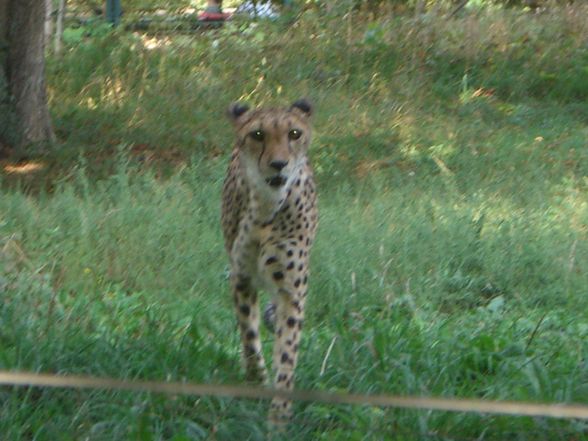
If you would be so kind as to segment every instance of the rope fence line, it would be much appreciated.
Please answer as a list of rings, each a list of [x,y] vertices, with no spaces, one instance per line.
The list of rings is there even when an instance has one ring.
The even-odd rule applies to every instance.
[[[374,395],[339,393],[305,390],[283,391],[260,387],[232,385],[213,385],[178,382],[130,381],[112,378],[70,375],[59,375],[39,373],[0,371],[0,385],[78,389],[96,389],[159,393],[173,395],[208,396],[230,398],[263,399],[268,400],[277,396],[296,401],[305,401],[334,404],[367,405],[371,406],[473,413],[588,420],[588,405],[519,402],[509,401],[493,401],[473,399],[445,398],[386,395]]]

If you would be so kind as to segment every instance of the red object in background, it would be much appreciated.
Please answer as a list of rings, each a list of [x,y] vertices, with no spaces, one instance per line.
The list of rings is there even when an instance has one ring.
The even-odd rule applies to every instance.
[[[216,12],[212,12],[204,11],[198,14],[198,19],[201,21],[224,21],[229,19],[233,15],[230,13]]]

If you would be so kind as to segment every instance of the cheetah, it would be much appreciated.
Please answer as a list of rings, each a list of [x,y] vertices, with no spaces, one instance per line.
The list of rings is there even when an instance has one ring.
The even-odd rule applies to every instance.
[[[314,176],[307,154],[311,139],[310,121],[313,109],[309,101],[302,99],[285,108],[263,108],[251,109],[246,105],[236,102],[229,107],[228,113],[236,132],[237,141],[231,158],[223,188],[221,220],[226,249],[230,262],[230,283],[241,339],[246,378],[250,381],[264,383],[268,381],[259,332],[260,316],[258,301],[258,289],[273,295],[262,319],[274,333],[272,365],[274,373],[273,386],[280,390],[292,390],[304,315],[304,306],[308,288],[309,270],[309,253],[314,240],[318,221]],[[272,401],[269,413],[270,426],[283,425],[291,418],[291,402],[276,396]]]

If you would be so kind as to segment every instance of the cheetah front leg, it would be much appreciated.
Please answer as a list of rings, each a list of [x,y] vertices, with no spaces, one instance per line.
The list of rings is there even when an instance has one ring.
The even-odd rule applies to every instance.
[[[278,295],[276,307],[275,339],[273,353],[274,384],[276,389],[287,390],[292,390],[294,386],[294,375],[297,362],[299,345],[304,314],[304,307],[305,291],[292,285],[291,289],[281,288]],[[272,400],[269,416],[270,426],[281,428],[291,419],[291,401],[277,397]]]
[[[261,346],[261,342],[259,334],[259,308],[256,290],[253,287],[250,278],[242,275],[234,275],[230,278],[238,324],[240,332],[243,350],[243,357],[245,365],[246,377],[248,381],[263,383],[267,381],[267,372]]]

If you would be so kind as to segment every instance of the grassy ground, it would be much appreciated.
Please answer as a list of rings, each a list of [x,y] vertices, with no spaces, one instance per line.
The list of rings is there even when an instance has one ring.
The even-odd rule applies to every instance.
[[[298,387],[343,391],[586,403],[588,399],[588,149],[588,65],[586,9],[558,10],[547,16],[530,16],[513,11],[475,11],[450,20],[427,16],[418,21],[384,14],[376,21],[360,14],[324,16],[310,10],[293,24],[233,24],[220,31],[194,36],[148,36],[89,29],[91,36],[72,40],[63,58],[49,58],[48,80],[55,127],[62,141],[60,152],[35,158],[46,165],[45,171],[20,175],[3,173],[0,197],[0,368],[218,383],[241,383],[238,343],[226,282],[227,266],[218,225],[220,188],[231,141],[230,127],[221,117],[228,102],[241,98],[255,103],[286,102],[305,94],[318,104],[313,155],[320,192],[321,226],[313,257],[313,275],[298,378]],[[265,402],[167,397],[151,394],[27,389],[0,388],[0,432],[6,440],[198,440],[264,439]],[[310,404],[298,404],[291,440],[588,440],[586,422]]]

